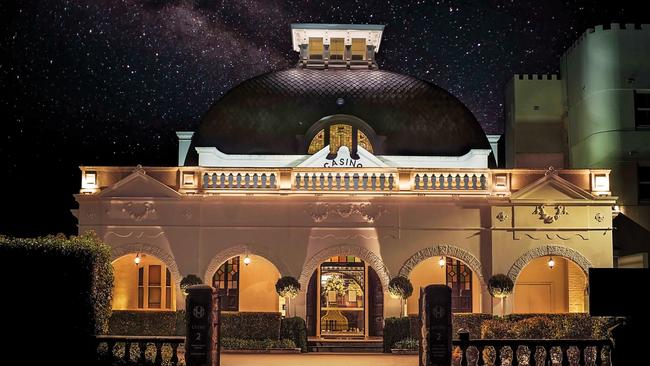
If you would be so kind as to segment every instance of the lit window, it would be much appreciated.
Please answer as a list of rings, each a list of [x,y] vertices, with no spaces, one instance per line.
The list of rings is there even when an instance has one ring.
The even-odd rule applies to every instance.
[[[330,126],[330,153],[336,154],[341,146],[352,147],[352,126],[343,124],[336,124]]]
[[[365,60],[366,58],[366,39],[364,38],[353,38],[352,40],[351,51],[351,59],[354,60]]]
[[[308,154],[313,154],[319,151],[324,148],[325,131],[321,129],[317,134],[312,140],[309,147],[308,152]]]
[[[636,90],[634,94],[635,118],[635,123],[637,128],[650,128],[650,91],[640,92]]]
[[[322,130],[317,133],[310,143],[308,150],[308,154],[313,154],[323,149],[326,144],[330,144],[330,153],[336,154],[341,146],[346,146],[352,150],[353,140],[353,136],[355,129],[357,132],[357,145],[361,146],[369,152],[374,153],[372,145],[368,137],[361,131],[354,128],[350,125],[344,124],[334,124],[329,127],[329,142],[326,138],[325,130]]]
[[[213,276],[213,286],[217,291],[219,298],[219,304],[222,310],[227,311],[239,311],[239,275],[240,263],[239,256],[230,259],[220,266]]]
[[[332,60],[343,60],[345,47],[343,38],[331,38],[330,40],[330,44],[329,51],[330,49],[330,54],[329,58]]]
[[[137,309],[162,309],[164,304],[164,309],[172,309],[173,303],[173,293],[171,272],[165,267],[161,265],[146,265],[138,267],[137,292]],[[162,270],[165,269],[165,282],[162,281]],[[145,280],[145,273],[148,275]]]
[[[309,40],[309,46],[308,50],[309,54],[309,59],[322,59],[323,51],[323,38],[317,37],[310,37]]]
[[[358,145],[362,147],[368,151],[372,153],[373,151],[372,146],[369,140],[365,134],[362,131],[358,130],[357,133],[357,137]]]

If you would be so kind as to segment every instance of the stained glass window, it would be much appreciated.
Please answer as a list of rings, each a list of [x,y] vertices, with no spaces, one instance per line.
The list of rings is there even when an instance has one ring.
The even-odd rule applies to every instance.
[[[452,290],[452,312],[472,312],[472,272],[466,264],[454,258],[446,258],[446,278],[447,284]]]
[[[372,145],[366,134],[350,125],[344,124],[334,124],[329,127],[329,141],[326,141],[326,135],[325,130],[320,130],[311,141],[308,150],[308,154],[313,154],[323,149],[326,144],[330,144],[330,153],[336,154],[341,146],[347,146],[352,152],[353,138],[353,134],[356,129],[357,140],[357,144],[361,146],[369,152],[374,153]]]
[[[325,136],[325,131],[321,129],[312,140],[311,142],[308,150],[308,154],[313,154],[323,149],[325,145],[324,146]]]
[[[220,303],[222,310],[231,311],[238,311],[239,280],[240,260],[238,256],[230,259],[220,266],[213,276],[213,285],[218,291],[220,299]]]

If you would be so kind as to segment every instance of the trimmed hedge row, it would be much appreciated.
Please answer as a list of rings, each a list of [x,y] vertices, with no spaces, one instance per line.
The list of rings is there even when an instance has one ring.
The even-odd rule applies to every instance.
[[[89,337],[106,330],[112,296],[113,274],[109,247],[96,238],[93,232],[80,236],[68,238],[62,235],[33,238],[16,238],[0,236],[0,278],[4,279],[2,290],[7,299],[0,302],[0,313],[7,315],[3,326],[9,336],[3,346],[16,354],[30,354],[30,362],[36,364],[48,362],[50,358],[72,343],[78,346],[77,360],[83,363],[84,359],[94,357],[94,348]],[[35,333],[45,341],[39,342],[38,352],[34,352],[34,342],[25,340],[33,340]]]
[[[514,314],[503,317],[494,316],[490,314],[453,314],[452,319],[454,339],[458,336],[458,329],[463,328],[469,330],[471,339],[505,339],[509,338],[524,339],[603,339],[607,338],[607,329],[615,324],[615,319],[610,317],[593,317],[585,313],[565,313],[561,314]],[[419,339],[419,329],[418,318],[415,314],[408,317],[398,318],[389,318],[385,319],[384,338],[384,351],[389,352],[396,342],[409,338]]]
[[[301,348],[302,352],[307,352],[307,338],[306,325],[305,320],[300,317],[283,318],[281,322],[280,333],[280,339],[288,339],[294,342],[296,347]]]
[[[259,340],[270,339],[275,340],[279,339],[280,333],[281,313],[251,312],[240,312],[234,313],[223,312],[221,320],[221,329],[223,337],[228,337],[252,340]]]
[[[185,310],[173,311],[113,311],[108,323],[108,334],[115,335],[140,336],[184,336],[186,333],[185,314]]]
[[[225,349],[234,350],[261,350],[266,349],[289,348],[297,348],[293,340],[289,339],[271,340],[273,339],[256,340],[226,337],[221,339],[221,347]]]

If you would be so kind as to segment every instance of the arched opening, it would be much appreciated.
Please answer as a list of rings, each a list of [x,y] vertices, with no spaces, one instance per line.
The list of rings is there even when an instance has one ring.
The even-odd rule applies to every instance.
[[[114,278],[112,310],[134,310],[171,311],[176,310],[176,280],[167,265],[158,258],[152,255],[143,253],[130,253],[120,257],[113,261]]]
[[[220,298],[221,310],[226,311],[253,312],[284,312],[284,299],[279,297],[275,290],[275,284],[280,277],[280,273],[274,264],[262,256],[254,255],[239,255],[230,258],[220,265],[212,275],[212,285],[218,292]]]
[[[307,287],[307,319],[308,335],[323,338],[362,338],[372,336],[381,336],[383,332],[383,293],[381,281],[376,271],[361,258],[351,255],[340,255],[331,257],[321,263],[313,273]]]
[[[418,306],[420,291],[421,288],[434,284],[447,284],[452,290],[452,311],[455,313],[462,313],[481,312],[481,283],[477,274],[465,262],[450,256],[438,256],[434,257],[430,257],[420,262],[412,269],[408,275],[414,289],[413,295],[407,299],[406,305],[408,314],[418,314],[419,307]]]
[[[517,277],[513,294],[514,302],[513,313],[552,313],[583,312],[587,311],[586,300],[587,276],[581,267],[571,260],[564,257],[551,255],[533,259],[526,264]]]

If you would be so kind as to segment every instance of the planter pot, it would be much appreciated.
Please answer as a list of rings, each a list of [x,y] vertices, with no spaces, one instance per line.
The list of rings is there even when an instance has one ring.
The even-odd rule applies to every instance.
[[[419,353],[419,351],[418,350],[406,349],[391,349],[391,353],[401,355],[418,355]]]

